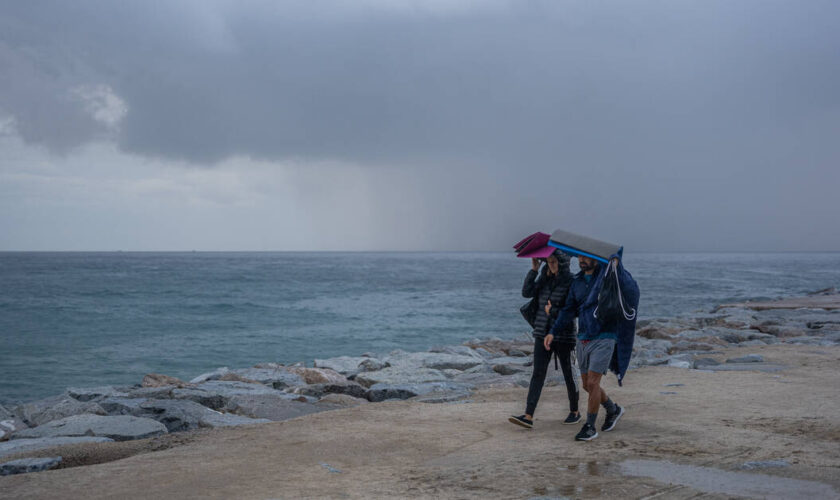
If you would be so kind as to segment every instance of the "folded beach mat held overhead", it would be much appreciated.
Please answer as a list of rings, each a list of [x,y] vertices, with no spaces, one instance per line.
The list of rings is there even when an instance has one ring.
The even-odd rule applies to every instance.
[[[538,234],[546,234],[544,233],[538,232],[531,234],[521,240],[512,247],[518,253],[527,246],[530,241]]]
[[[617,254],[621,256],[624,248],[615,244],[606,242],[585,236],[576,234],[558,229],[553,232],[548,243],[548,245],[559,249],[569,254],[589,257],[604,263],[608,262],[610,256]]]
[[[550,238],[550,237],[547,233],[537,232],[525,239],[526,243],[517,250],[517,257],[524,258],[545,258],[552,254],[555,251],[553,247],[546,246]]]

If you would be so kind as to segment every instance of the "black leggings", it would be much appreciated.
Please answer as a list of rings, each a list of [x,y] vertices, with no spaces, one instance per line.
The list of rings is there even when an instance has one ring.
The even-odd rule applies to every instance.
[[[575,348],[575,344],[555,342],[551,343],[551,351],[547,351],[543,344],[543,339],[535,337],[533,370],[527,398],[526,414],[533,415],[540,397],[553,352],[559,359],[569,398],[571,412],[578,411],[579,392],[575,382],[571,364],[571,354]]]

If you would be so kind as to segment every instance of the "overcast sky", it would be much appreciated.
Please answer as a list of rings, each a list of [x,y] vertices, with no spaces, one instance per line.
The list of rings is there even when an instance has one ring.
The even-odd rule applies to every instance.
[[[0,2],[0,250],[505,250],[528,232],[561,228],[624,244],[628,251],[840,250],[840,3],[835,0],[500,1],[390,0],[322,1],[44,1]]]

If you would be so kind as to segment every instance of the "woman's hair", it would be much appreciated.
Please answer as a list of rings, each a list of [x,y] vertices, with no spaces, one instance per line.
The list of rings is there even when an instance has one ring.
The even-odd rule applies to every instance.
[[[558,271],[562,272],[564,271],[568,271],[570,267],[570,257],[564,253],[559,250],[555,250],[549,257],[555,257],[558,261]],[[549,271],[547,263],[548,257],[542,259],[546,264],[543,269],[543,273],[547,273]]]
[[[567,267],[570,265],[571,259],[568,255],[563,252],[559,250],[555,250],[551,256],[557,258],[558,262],[561,267]]]

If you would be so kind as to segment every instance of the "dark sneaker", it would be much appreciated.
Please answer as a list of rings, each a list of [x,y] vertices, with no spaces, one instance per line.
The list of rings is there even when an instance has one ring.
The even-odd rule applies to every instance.
[[[508,420],[512,423],[531,429],[533,426],[533,421],[525,417],[525,415],[521,415],[519,416],[511,416]]]
[[[607,414],[604,423],[602,427],[602,431],[612,431],[620,418],[625,412],[623,408],[616,404],[616,409],[615,413],[611,414]]]
[[[566,424],[575,424],[581,421],[581,417],[582,418],[580,413],[570,412],[566,419],[561,423]]]
[[[584,425],[580,432],[575,436],[575,440],[582,441],[588,441],[594,439],[598,437],[598,433],[594,427],[588,424],[584,424]]]

